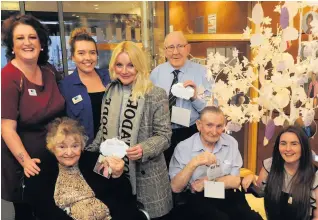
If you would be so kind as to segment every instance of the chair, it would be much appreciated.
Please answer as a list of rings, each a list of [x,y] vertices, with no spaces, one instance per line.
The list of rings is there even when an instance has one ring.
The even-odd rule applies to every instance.
[[[264,194],[257,188],[253,185],[251,185],[245,195],[246,199],[248,203],[251,208],[252,209],[257,212],[262,216],[262,218],[266,220],[267,219],[266,214],[266,212],[264,206],[264,200],[263,198]],[[243,178],[248,175],[254,173],[250,170],[245,168],[241,168],[240,171],[240,177]]]
[[[141,202],[137,201],[137,207],[139,211],[141,214],[140,218],[141,216],[141,219],[139,220],[151,220],[149,213],[145,210],[144,206]]]

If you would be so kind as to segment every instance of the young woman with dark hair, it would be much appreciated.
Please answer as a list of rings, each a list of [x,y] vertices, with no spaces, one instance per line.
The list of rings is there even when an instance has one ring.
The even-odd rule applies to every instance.
[[[66,101],[66,108],[67,116],[73,119],[78,120],[85,129],[85,131],[89,138],[87,144],[90,144],[94,139],[100,126],[101,108],[102,100],[105,90],[106,85],[110,82],[109,74],[107,69],[99,69],[95,68],[97,64],[98,54],[97,46],[95,41],[89,32],[84,27],[73,30],[69,42],[72,59],[76,64],[76,68],[73,73],[62,80],[59,85],[60,90]]]
[[[257,181],[253,173],[242,180],[242,185],[245,190],[253,183],[262,188],[265,193],[264,199],[267,216],[269,220],[278,220],[282,219],[295,220],[306,220],[315,218],[314,209],[316,209],[317,205],[316,197],[318,196],[318,175],[312,159],[312,153],[308,138],[302,129],[291,125],[279,133],[274,146],[272,158],[265,159]]]

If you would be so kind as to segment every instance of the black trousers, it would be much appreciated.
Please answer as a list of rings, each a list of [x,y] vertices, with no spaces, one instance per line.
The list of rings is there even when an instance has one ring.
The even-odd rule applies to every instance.
[[[15,220],[34,220],[36,219],[34,215],[32,207],[26,203],[22,203],[23,202],[19,203],[13,203],[15,211]]]
[[[191,125],[193,126],[188,127],[173,129],[172,130],[171,144],[169,148],[165,151],[164,150],[164,154],[167,166],[169,169],[169,164],[175,148],[179,142],[189,138],[190,137],[194,134],[198,132],[196,125],[197,124]]]
[[[161,217],[155,218],[150,219],[152,220],[173,220],[171,219],[170,218],[169,214],[168,214],[166,215],[165,215]]]
[[[189,195],[187,203],[183,205],[175,207],[171,214],[171,219],[176,219],[189,220],[193,219],[208,220],[246,220],[262,220],[261,216],[250,208],[245,198],[245,194],[237,189],[236,191],[232,190],[225,190],[225,199],[218,199],[208,198],[204,197],[204,193],[198,193]]]

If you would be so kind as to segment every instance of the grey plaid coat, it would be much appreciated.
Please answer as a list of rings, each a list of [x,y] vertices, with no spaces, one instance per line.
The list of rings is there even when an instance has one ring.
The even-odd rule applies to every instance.
[[[171,133],[172,135],[170,118],[169,105],[165,90],[155,86],[149,93],[145,95],[145,102],[138,135],[138,143],[143,147],[143,156],[136,164],[136,182],[137,200],[141,202],[145,207],[146,211],[150,214],[151,218],[154,218],[162,216],[168,213],[172,208],[172,197],[170,184],[166,165],[163,153],[170,145]],[[94,146],[90,145],[87,150],[99,150],[99,146]],[[98,133],[93,144],[96,143],[96,139],[102,139],[99,135],[103,136],[101,132]]]

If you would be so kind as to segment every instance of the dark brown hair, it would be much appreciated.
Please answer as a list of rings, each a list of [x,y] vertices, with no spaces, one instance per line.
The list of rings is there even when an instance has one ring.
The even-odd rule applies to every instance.
[[[13,32],[16,26],[20,24],[28,25],[34,28],[39,38],[40,43],[43,50],[43,51],[40,52],[39,57],[37,62],[39,65],[43,65],[47,64],[49,57],[49,48],[48,48],[51,43],[51,39],[49,38],[49,34],[47,28],[42,24],[41,24],[39,20],[31,15],[24,15],[16,14],[18,15],[13,15],[4,21],[1,29],[2,39],[2,44],[7,47],[6,48],[6,55],[7,59],[11,60],[15,58],[15,54],[12,54],[13,48]]]
[[[272,155],[272,163],[265,189],[264,203],[268,219],[282,219],[280,211],[280,202],[285,176],[284,160],[280,154],[279,147],[281,135],[287,132],[294,133],[298,137],[301,148],[301,156],[299,160],[299,166],[297,172],[292,178],[291,183],[292,205],[295,211],[295,219],[308,220],[310,215],[310,202],[311,190],[315,175],[316,170],[313,161],[311,147],[307,136],[302,129],[296,126],[289,126],[279,133],[276,139]]]
[[[90,33],[87,31],[85,27],[80,27],[82,28],[77,28],[72,31],[69,41],[70,48],[71,52],[71,56],[73,56],[75,51],[75,42],[80,41],[86,41],[93,42],[95,46],[97,55],[98,55],[98,53],[97,46],[95,41],[92,37]]]

